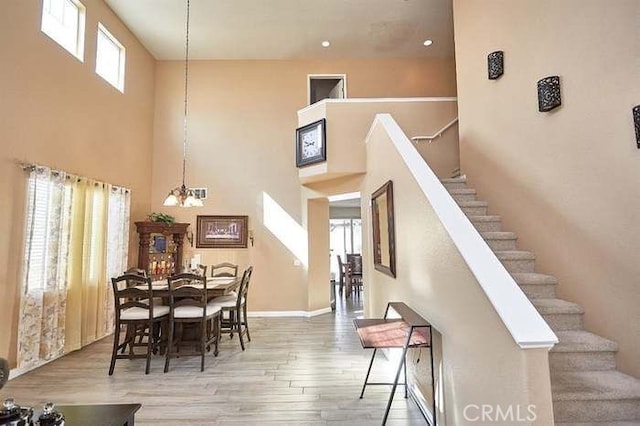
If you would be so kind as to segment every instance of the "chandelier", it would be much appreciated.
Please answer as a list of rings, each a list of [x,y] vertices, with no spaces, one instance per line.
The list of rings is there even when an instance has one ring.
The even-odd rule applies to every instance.
[[[186,169],[187,144],[188,130],[187,122],[188,114],[188,84],[189,62],[189,36],[190,0],[187,0],[186,15],[185,69],[184,98],[184,118],[183,129],[184,133],[183,142],[182,181],[181,186],[175,188],[170,191],[163,204],[165,206],[198,207],[203,206],[203,202],[192,188],[187,187],[185,183]]]

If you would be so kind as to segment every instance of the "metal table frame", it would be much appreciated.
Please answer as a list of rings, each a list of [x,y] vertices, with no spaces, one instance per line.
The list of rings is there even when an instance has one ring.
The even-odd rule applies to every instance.
[[[419,348],[428,347],[429,351],[431,367],[433,426],[436,426],[434,365],[432,341],[432,329],[431,324],[402,302],[388,302],[383,319],[355,319],[354,323],[364,349],[374,349],[359,399],[362,399],[367,385],[392,385],[391,392],[382,422],[382,426],[386,424],[397,386],[400,384],[405,386],[405,398],[408,398],[408,389],[406,369],[406,355],[409,348]],[[402,356],[393,382],[368,382],[375,357],[378,349],[386,349],[389,348],[403,348]],[[382,330],[377,336],[380,341],[373,341],[367,338],[367,327],[380,327],[385,328],[389,331]],[[390,307],[399,314],[401,318],[387,319]],[[404,383],[399,383],[400,375],[404,369]],[[404,336],[399,336],[400,330]]]

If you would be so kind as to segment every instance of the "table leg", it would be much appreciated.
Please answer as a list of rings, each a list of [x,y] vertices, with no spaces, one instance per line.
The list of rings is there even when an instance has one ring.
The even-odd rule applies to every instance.
[[[391,393],[388,401],[383,419],[382,425],[385,425],[387,420],[388,416],[398,383],[398,381],[404,365],[404,361],[409,346],[412,333],[413,330],[411,329],[408,334],[408,337],[403,349],[403,352],[392,387]],[[406,388],[406,382],[405,384],[405,390]]]
[[[360,395],[360,399],[362,399],[364,394],[365,390],[368,380],[372,366],[372,365],[374,361],[377,349],[374,349],[373,353],[369,366],[365,379],[362,390]]]

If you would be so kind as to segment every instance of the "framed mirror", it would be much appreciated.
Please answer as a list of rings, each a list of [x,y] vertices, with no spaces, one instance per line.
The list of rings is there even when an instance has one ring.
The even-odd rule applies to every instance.
[[[395,234],[393,196],[393,186],[392,181],[388,181],[380,188],[373,193],[371,197],[372,221],[373,245],[373,256],[375,269],[395,278],[396,274],[395,241]]]

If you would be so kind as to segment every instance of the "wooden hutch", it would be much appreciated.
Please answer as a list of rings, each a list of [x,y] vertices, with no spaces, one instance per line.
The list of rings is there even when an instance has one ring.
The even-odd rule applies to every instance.
[[[184,238],[190,223],[175,223],[169,224],[162,222],[155,222],[145,221],[135,223],[139,237],[138,268],[144,269],[153,280],[162,279],[181,270],[183,261],[183,248]]]

